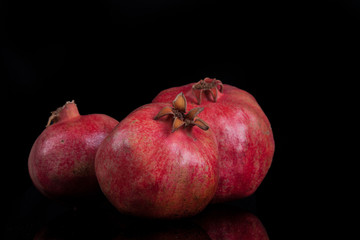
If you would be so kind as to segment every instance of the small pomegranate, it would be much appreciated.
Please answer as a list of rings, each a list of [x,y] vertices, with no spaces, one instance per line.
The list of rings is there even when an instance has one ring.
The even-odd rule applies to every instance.
[[[205,109],[202,115],[202,119],[207,122],[215,134],[218,143],[219,151],[219,185],[216,193],[213,202],[221,202],[243,198],[253,194],[262,182],[270,167],[274,152],[274,142],[272,130],[269,121],[254,97],[245,91],[230,85],[223,84],[217,79],[206,78],[198,82],[168,89],[161,92],[156,96],[153,102],[167,102],[182,91],[191,104],[197,104]]]
[[[218,168],[217,164],[218,150],[215,136],[204,121],[196,116],[204,109],[200,107],[191,109],[186,115],[187,103],[183,93],[177,95],[172,105],[161,103],[148,104],[138,108],[128,115],[101,144],[97,153],[95,163],[96,174],[101,188],[104,194],[113,205],[122,213],[137,216],[151,218],[179,218],[194,215],[201,211],[212,199],[216,191],[218,180]]]
[[[46,128],[36,140],[32,147],[28,161],[28,167],[31,178],[35,186],[41,193],[50,198],[67,201],[71,201],[80,197],[94,194],[100,192],[95,173],[94,164],[96,151],[103,140],[112,130],[118,123],[118,121],[104,114],[100,114],[80,115],[76,104],[72,101],[54,111],[50,117]]]

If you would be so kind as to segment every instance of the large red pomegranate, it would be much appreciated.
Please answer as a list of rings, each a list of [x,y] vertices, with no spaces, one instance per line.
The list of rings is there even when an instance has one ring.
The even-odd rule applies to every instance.
[[[120,212],[131,215],[153,218],[177,218],[194,215],[201,211],[212,199],[216,191],[218,180],[218,168],[217,164],[218,152],[216,140],[212,131],[208,129],[206,123],[197,117],[203,108],[194,108],[186,114],[187,104],[183,94],[178,94],[171,107],[169,103],[154,103],[145,105],[135,110],[122,120],[110,135],[103,141],[97,153],[95,163],[96,174],[101,188],[106,197]]]
[[[274,152],[274,142],[272,130],[268,119],[252,95],[231,85],[223,84],[218,80],[209,78],[205,78],[197,83],[191,83],[183,86],[170,88],[159,93],[152,102],[167,102],[182,91],[190,104],[197,104],[205,109],[202,115],[202,119],[207,122],[214,132],[217,139],[219,150],[219,184],[213,202],[222,202],[246,197],[254,193],[266,175],[271,164]]]
[[[52,113],[46,128],[36,140],[32,147],[28,161],[28,167],[31,178],[36,188],[42,193],[49,198],[67,201],[71,201],[83,196],[91,195],[100,192],[95,173],[94,164],[96,151],[103,140],[112,130],[118,123],[118,121],[104,114],[100,114],[80,115],[76,105],[73,101],[67,103]]]

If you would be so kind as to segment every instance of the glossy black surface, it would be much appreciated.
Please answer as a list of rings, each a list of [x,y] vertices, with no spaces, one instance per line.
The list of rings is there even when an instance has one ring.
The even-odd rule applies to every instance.
[[[349,165],[350,158],[346,157],[348,145],[338,153],[341,143],[348,143],[348,138],[338,136],[351,123],[340,125],[338,119],[354,119],[348,105],[356,95],[351,94],[353,75],[359,64],[352,58],[358,56],[359,5],[357,1],[198,1],[113,1],[96,2],[62,1],[2,1],[0,6],[2,27],[1,96],[2,141],[1,170],[2,216],[5,220],[3,235],[8,239],[31,239],[47,225],[56,233],[65,228],[63,239],[79,239],[79,234],[92,239],[115,239],[119,233],[114,225],[120,217],[106,204],[76,209],[60,205],[41,196],[32,185],[27,168],[27,160],[32,144],[44,128],[51,112],[69,100],[76,100],[81,114],[104,113],[120,120],[136,108],[151,101],[163,89],[197,81],[205,77],[214,77],[251,93],[257,100],[272,124],[276,147],[273,163],[267,176],[254,196],[231,203],[254,213],[261,220],[271,239],[290,239],[309,236],[309,232],[316,230],[320,239],[326,231],[319,227],[320,218],[335,222],[335,216],[349,203],[339,204],[339,200],[346,199],[348,183],[341,183],[340,168]],[[180,229],[197,228],[186,223]],[[147,228],[147,223],[135,224]]]
[[[256,201],[255,196],[239,201],[230,203],[211,205],[200,214],[194,217],[177,220],[165,220],[143,219],[122,215],[115,209],[101,196],[95,199],[89,199],[81,205],[69,205],[49,200],[42,196],[34,187],[30,187],[23,196],[22,201],[15,206],[17,206],[5,225],[5,239],[210,239],[207,233],[201,226],[201,221],[217,221],[219,212],[224,213],[222,218],[226,219],[227,214],[232,215],[232,219],[239,217],[246,213],[252,213],[254,218],[258,219],[255,214],[256,210]],[[223,223],[229,226],[226,232],[222,233],[223,229],[219,229],[218,234],[233,234],[231,230],[241,226],[239,223],[233,223],[230,218],[228,222]],[[215,215],[211,212],[214,208],[217,212]],[[250,229],[251,232],[257,229]]]

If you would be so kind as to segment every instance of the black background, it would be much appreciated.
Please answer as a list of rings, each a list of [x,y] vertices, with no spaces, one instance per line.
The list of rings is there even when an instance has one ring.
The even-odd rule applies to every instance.
[[[1,67],[3,139],[2,186],[3,211],[8,222],[6,236],[16,238],[31,236],[33,229],[23,222],[31,222],[34,215],[40,218],[49,213],[36,213],[40,205],[49,208],[53,203],[39,195],[32,185],[27,168],[27,158],[34,141],[44,128],[51,112],[69,100],[75,100],[81,114],[104,113],[120,120],[134,109],[149,102],[163,89],[198,81],[206,77],[214,77],[249,92],[256,98],[271,122],[275,138],[276,148],[272,167],[256,194],[249,199],[233,203],[247,206],[260,218],[272,239],[304,234],[310,230],[318,229],[318,220],[327,213],[341,212],[333,202],[342,190],[342,186],[328,169],[336,166],[333,137],[340,131],[333,124],[345,110],[340,100],[353,95],[343,93],[352,88],[349,80],[356,80],[353,70],[356,66],[360,4],[356,1],[240,1],[236,4],[230,1],[192,1],[182,0],[168,1],[160,0],[146,1],[115,0],[111,1],[5,1],[1,1],[2,31],[2,63]]]

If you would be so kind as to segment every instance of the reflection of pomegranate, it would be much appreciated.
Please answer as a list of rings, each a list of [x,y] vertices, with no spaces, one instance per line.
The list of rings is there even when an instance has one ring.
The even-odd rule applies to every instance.
[[[193,83],[179,87],[170,88],[159,93],[152,102],[167,102],[176,96],[179,92],[183,92],[190,104],[197,104],[205,109],[200,117],[206,121],[215,134],[218,142],[219,152],[219,185],[216,193],[213,202],[219,202],[237,199],[249,196],[254,193],[264,178],[271,164],[274,151],[274,141],[271,126],[266,116],[254,98],[248,93],[235,87],[221,83],[220,81],[215,79],[206,78],[197,83]]]
[[[58,216],[40,228],[34,236],[34,240],[63,240],[75,239],[128,240],[153,240],[157,239],[162,240],[172,239],[181,240],[211,240],[204,229],[197,224],[185,219],[170,221],[166,220],[146,219],[128,216],[120,214],[111,208],[111,212],[95,206],[88,209],[84,209],[74,212],[68,212]]]
[[[157,103],[148,104],[138,108],[123,119],[107,138],[103,141],[97,153],[95,163],[96,174],[102,191],[109,200],[120,212],[132,215],[157,218],[177,218],[194,215],[204,209],[214,196],[218,181],[218,149],[214,134],[207,126],[205,122],[197,117],[203,108],[194,108],[186,114],[187,104],[183,95],[179,94],[171,104]]]
[[[202,227],[208,234],[212,240],[265,240],[269,239],[266,230],[259,219],[253,214],[248,212],[243,211],[235,206],[224,205],[212,205],[204,211],[194,218],[194,221]]]
[[[47,127],[36,140],[31,150],[28,161],[28,165],[30,176],[36,188],[47,197],[64,200],[68,200],[87,195],[91,195],[100,191],[99,190],[94,168],[95,155],[99,145],[102,141],[117,124],[116,120],[106,115],[100,114],[80,115],[75,102],[67,102],[64,106],[59,108],[52,113]]]
[[[87,209],[83,209],[75,211],[67,211],[59,215],[55,214],[50,221],[44,223],[38,230],[35,234],[33,240],[69,240],[92,239],[100,239],[102,240],[113,239],[115,234],[110,221],[111,220],[109,214],[103,212],[103,209],[100,213],[99,209],[96,209],[96,206],[92,206],[91,208]]]
[[[144,221],[140,222],[134,222],[131,224],[122,225],[121,228],[117,228],[118,230],[118,236],[113,240],[212,240],[205,231],[199,226],[189,221],[184,221],[162,222],[158,222],[152,223],[148,221]]]

